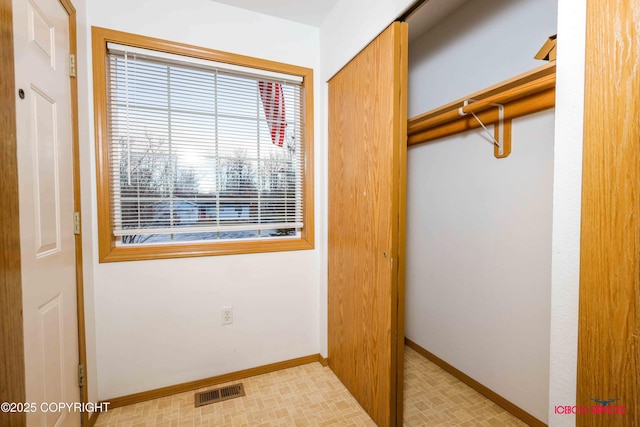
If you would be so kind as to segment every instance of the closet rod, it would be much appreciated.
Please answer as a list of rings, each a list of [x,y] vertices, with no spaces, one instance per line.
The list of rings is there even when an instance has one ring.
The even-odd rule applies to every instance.
[[[413,145],[479,127],[480,126],[467,116],[461,116],[459,109],[464,113],[472,113],[479,114],[485,124],[494,124],[498,119],[494,109],[495,104],[505,104],[505,119],[511,119],[550,108],[555,105],[555,64],[549,64],[489,88],[447,105],[410,119],[408,123],[408,144]],[[465,100],[474,99],[475,102],[464,105]]]
[[[469,104],[465,107],[461,107],[464,113],[476,113],[493,107],[494,103],[506,104],[514,100],[526,97],[555,87],[555,75],[551,75],[509,90],[497,95],[475,102]]]
[[[469,104],[461,107],[463,113],[467,114],[472,112],[476,114],[487,109],[493,108],[493,104],[506,104],[516,99],[523,98],[555,87],[555,75],[550,75],[498,94]],[[413,134],[425,129],[431,128],[439,125],[459,118],[459,109],[455,109],[432,118],[416,123],[408,128],[408,133]]]

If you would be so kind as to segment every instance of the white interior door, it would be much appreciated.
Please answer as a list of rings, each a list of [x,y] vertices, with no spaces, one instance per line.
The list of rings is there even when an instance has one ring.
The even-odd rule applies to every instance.
[[[78,347],[75,254],[73,222],[73,167],[71,99],[69,75],[69,17],[62,5],[56,0],[13,0],[16,89],[18,93],[16,100],[19,191],[26,385],[26,402],[36,402],[38,411],[26,414],[28,426],[68,426],[80,424],[80,414],[66,411],[40,411],[41,402],[78,402],[80,398],[78,383]]]

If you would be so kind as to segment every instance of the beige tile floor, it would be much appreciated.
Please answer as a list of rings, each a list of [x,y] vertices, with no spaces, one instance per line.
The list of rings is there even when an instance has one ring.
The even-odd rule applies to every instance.
[[[249,378],[243,380],[246,396],[201,407],[194,409],[194,392],[189,392],[111,410],[100,415],[95,427],[121,427],[184,426],[231,427],[248,426],[252,427],[285,426],[375,426],[375,424],[353,398],[329,368],[315,363]],[[526,425],[515,418],[409,348],[405,348],[405,403],[404,426],[522,426]]]
[[[404,408],[404,426],[408,427],[429,426],[427,427],[452,426],[470,427],[475,426],[526,426],[526,424],[440,368],[413,350],[405,346]]]

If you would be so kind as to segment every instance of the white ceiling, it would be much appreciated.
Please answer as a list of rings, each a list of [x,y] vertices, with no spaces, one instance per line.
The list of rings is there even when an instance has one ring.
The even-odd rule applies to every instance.
[[[297,22],[317,27],[318,28],[338,1],[339,0],[213,0],[213,1]],[[452,13],[469,0],[426,0],[422,6],[415,11],[407,20],[409,24],[409,41],[414,40]]]
[[[296,22],[318,27],[327,16],[338,0],[213,0],[217,2],[257,12],[278,17]]]

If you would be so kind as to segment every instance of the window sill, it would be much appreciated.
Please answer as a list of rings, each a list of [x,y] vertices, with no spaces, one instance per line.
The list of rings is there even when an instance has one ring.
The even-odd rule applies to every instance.
[[[306,238],[298,239],[259,241],[228,242],[220,243],[209,243],[181,244],[157,246],[117,247],[101,248],[99,263],[179,258],[257,253],[302,250],[309,250],[314,248],[313,240]]]

